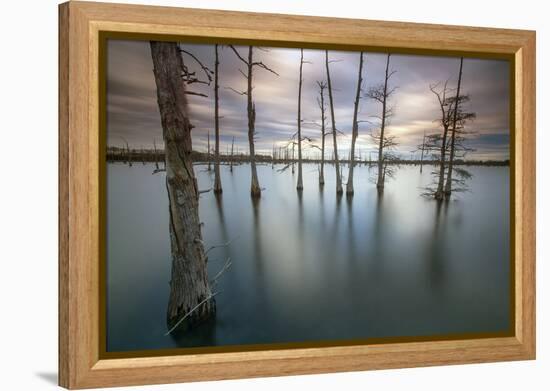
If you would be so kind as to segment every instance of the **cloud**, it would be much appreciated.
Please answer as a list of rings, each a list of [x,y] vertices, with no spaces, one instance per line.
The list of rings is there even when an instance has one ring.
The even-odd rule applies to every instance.
[[[109,145],[121,145],[125,139],[136,148],[152,146],[154,138],[158,142],[163,138],[156,98],[156,92],[149,42],[110,40],[108,44],[107,88],[107,141]],[[459,63],[458,58],[392,54],[389,67],[396,72],[390,79],[390,86],[397,88],[389,104],[395,111],[386,132],[397,137],[399,155],[408,156],[421,143],[424,132],[431,133],[438,131],[437,118],[439,109],[436,98],[429,89],[430,84],[449,80],[451,87],[456,85]],[[254,68],[254,85],[253,96],[256,106],[256,150],[260,153],[270,153],[274,145],[281,146],[286,144],[297,128],[298,77],[300,49],[269,48],[265,50],[254,48],[254,61],[261,61],[277,72],[279,76],[258,67]],[[477,119],[468,125],[468,130],[477,132],[469,142],[476,151],[468,155],[473,158],[505,159],[509,157],[509,64],[506,60],[464,59],[462,91],[471,97],[466,110],[476,112]],[[225,151],[234,136],[236,145],[242,151],[248,150],[246,104],[246,97],[235,93],[231,89],[242,91],[246,90],[246,80],[238,70],[245,71],[244,65],[228,46],[220,46],[220,102],[221,150]],[[329,51],[329,65],[333,89],[335,120],[338,130],[345,134],[338,136],[339,154],[348,157],[351,140],[353,105],[357,84],[359,52]],[[320,121],[320,110],[317,103],[318,93],[317,81],[326,81],[325,50],[304,50],[302,103],[303,133],[320,143],[321,130],[311,123]],[[189,96],[189,109],[193,125],[193,147],[198,150],[206,150],[208,131],[213,136],[214,118],[213,85],[193,85],[192,90],[206,94],[208,98]],[[356,148],[364,154],[375,149],[370,134],[380,128],[376,116],[381,116],[381,104],[362,96],[359,114],[361,125]],[[380,53],[364,53],[363,92],[369,87],[383,83],[387,56]],[[214,64],[214,45],[181,44],[206,64]],[[191,57],[184,55],[184,61],[190,68],[200,71]],[[332,153],[332,137],[326,137],[327,156]],[[236,47],[243,57],[247,56],[249,47]],[[318,150],[307,147],[305,154],[318,155]],[[327,131],[330,127],[330,111],[327,110]],[[324,97],[328,107],[328,93]]]

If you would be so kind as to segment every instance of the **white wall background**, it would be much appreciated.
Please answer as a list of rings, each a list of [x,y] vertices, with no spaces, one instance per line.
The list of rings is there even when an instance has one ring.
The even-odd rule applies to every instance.
[[[9,390],[55,389],[57,374],[57,0],[3,1],[1,6],[0,85],[0,308],[0,358],[1,364],[0,389]],[[550,154],[542,148],[550,143],[548,117],[543,116],[550,103],[548,75],[544,71],[549,69],[549,25],[546,1],[524,0],[520,2],[466,0],[447,2],[428,0],[359,1],[281,0],[262,1],[254,0],[153,0],[145,1],[133,0],[134,3],[355,18],[529,29],[537,30],[538,107],[537,124],[537,210],[537,272],[538,276],[537,299],[538,359],[535,361],[366,372],[172,385],[140,388],[156,390],[245,390],[315,389],[319,388],[334,389],[349,387],[353,389],[462,390],[496,389],[500,391],[524,389],[533,390],[547,389],[550,382],[550,346],[548,334],[550,311],[548,300],[550,279],[547,261],[550,251],[548,239],[550,187],[548,180]]]

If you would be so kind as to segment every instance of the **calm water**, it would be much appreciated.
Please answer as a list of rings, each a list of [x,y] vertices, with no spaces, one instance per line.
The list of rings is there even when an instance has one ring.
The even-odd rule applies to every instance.
[[[210,251],[209,276],[215,275],[229,256],[234,263],[218,283],[217,315],[214,327],[176,336],[164,336],[171,264],[168,225],[168,206],[163,174],[151,175],[153,165],[108,164],[107,281],[107,351],[120,351],[197,346],[254,344],[368,338],[373,337],[439,335],[457,333],[506,331],[509,327],[509,169],[505,167],[471,167],[470,191],[438,209],[435,202],[421,197],[419,188],[431,182],[428,166],[420,175],[418,167],[402,167],[380,197],[368,177],[376,173],[365,167],[357,167],[355,174],[355,195],[351,201],[344,197],[337,199],[334,189],[334,169],[327,166],[325,190],[319,191],[316,166],[304,164],[304,191],[300,197],[295,190],[296,177],[290,170],[280,173],[268,166],[258,166],[261,186],[265,188],[260,201],[254,204],[249,195],[250,171],[248,165],[236,166],[232,175],[227,166],[222,166],[223,196],[218,200],[212,192],[200,195],[200,215],[207,247],[232,240],[230,246]],[[196,166],[200,189],[210,188],[214,177],[202,166]]]

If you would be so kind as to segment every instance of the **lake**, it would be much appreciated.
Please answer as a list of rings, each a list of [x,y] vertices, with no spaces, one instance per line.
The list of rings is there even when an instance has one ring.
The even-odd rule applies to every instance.
[[[508,167],[467,167],[473,176],[469,183],[470,191],[459,194],[448,203],[440,204],[421,196],[421,188],[431,182],[431,167],[425,166],[421,175],[418,166],[402,166],[380,196],[369,178],[375,175],[375,167],[357,166],[354,175],[355,195],[351,198],[335,196],[334,167],[326,165],[324,190],[319,190],[316,165],[304,164],[304,189],[301,195],[295,190],[297,173],[276,171],[283,165],[259,165],[258,172],[263,195],[258,202],[250,198],[250,166],[235,166],[232,174],[227,166],[222,166],[223,195],[217,198],[211,191],[200,195],[200,215],[206,248],[231,241],[228,246],[216,248],[209,253],[208,272],[212,278],[230,257],[233,264],[222,276],[216,289],[217,314],[214,324],[188,333],[165,336],[171,262],[168,222],[169,218],[164,172],[152,175],[154,165],[107,163],[107,351],[124,351],[181,347],[216,346],[338,340],[406,336],[443,336],[451,334],[504,332],[510,329],[510,203]],[[211,188],[214,171],[208,172],[205,165],[196,165],[195,169],[200,189]]]

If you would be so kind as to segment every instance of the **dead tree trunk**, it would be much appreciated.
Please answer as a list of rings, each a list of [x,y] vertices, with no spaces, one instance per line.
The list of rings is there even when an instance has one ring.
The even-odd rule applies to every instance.
[[[320,97],[318,102],[321,112],[321,159],[319,177],[319,185],[323,187],[325,182],[324,177],[324,172],[325,150],[325,136],[326,138],[325,122],[326,118],[325,113],[324,91],[326,87],[326,83],[322,82],[317,82],[320,92],[319,91]]]
[[[384,165],[384,153],[383,149],[384,145],[384,135],[386,120],[387,91],[389,75],[389,67],[390,55],[388,52],[385,73],[385,77],[383,95],[382,108],[381,129],[379,145],[378,154],[378,176],[376,185],[378,189],[383,189],[385,176],[383,171]]]
[[[252,89],[253,67],[253,47],[249,45],[248,62],[247,104],[248,126],[248,134],[250,158],[251,170],[251,196],[256,197],[261,197],[261,190],[258,178],[255,157],[255,147],[254,143],[255,127],[255,105],[252,98]]]
[[[457,115],[459,110],[460,100],[460,94],[462,74],[463,64],[463,57],[461,57],[460,62],[459,74],[456,95],[454,106],[453,119],[453,126],[451,132],[451,136],[448,168],[446,181],[445,188],[445,197],[450,198],[452,190],[452,178],[453,166],[455,151],[455,145],[457,122]]]
[[[303,49],[301,49],[301,53],[299,73],[298,103],[297,133],[298,143],[298,167],[297,190],[299,191],[303,190],[302,167],[302,148],[301,141],[302,143],[301,126],[301,103],[302,81],[302,73],[304,61],[303,58]]]
[[[245,64],[247,68],[247,73],[241,72],[247,80],[247,92],[237,92],[241,95],[247,95],[248,134],[251,171],[251,197],[261,197],[261,189],[259,184],[255,159],[255,148],[254,144],[255,130],[255,104],[252,97],[253,83],[253,70],[254,66],[262,68],[278,76],[278,73],[277,73],[268,67],[262,62],[253,60],[253,47],[249,45],[248,54],[248,59],[243,58],[234,47],[230,45],[229,47],[231,48],[241,62]]]
[[[443,88],[440,92],[436,91],[436,85],[430,87],[430,89],[437,97],[441,112],[441,123],[443,130],[441,137],[441,144],[439,147],[439,170],[437,183],[437,187],[434,193],[434,198],[438,200],[443,199],[444,195],[445,164],[447,147],[447,139],[450,121],[449,117],[452,110],[452,102],[448,102],[446,95],[448,91],[447,86],[447,82],[445,82]]]
[[[210,149],[210,133],[208,130],[207,137],[208,141],[207,142],[207,153],[208,171],[211,171],[211,166]]]
[[[232,139],[231,149],[230,166],[230,170],[231,174],[233,172],[233,168],[234,152],[234,139],[235,141],[234,135]]]
[[[219,83],[218,79],[219,71],[219,66],[218,45],[216,43],[215,48],[215,58],[214,81],[215,112],[215,174],[214,187],[213,191],[218,194],[222,193],[222,187],[220,173],[220,153],[219,149],[220,145],[219,113]]]
[[[335,121],[334,109],[334,105],[332,91],[332,87],[330,75],[328,53],[328,49],[325,52],[325,63],[326,67],[328,88],[329,96],[329,101],[331,116],[332,133],[333,137],[334,157],[335,166],[336,174],[336,193],[340,194],[343,192],[341,175],[338,157],[337,136],[337,131]]]
[[[355,148],[356,140],[358,136],[358,113],[359,103],[362,86],[362,79],[363,57],[363,52],[360,52],[360,58],[358,76],[358,81],[355,100],[354,105],[354,109],[352,129],[352,137],[350,155],[349,173],[346,188],[346,195],[353,195],[354,191],[353,178],[354,173],[355,157]]]
[[[215,315],[215,304],[209,284],[206,265],[207,259],[203,244],[198,209],[198,191],[191,158],[192,147],[191,134],[191,126],[188,115],[185,86],[181,79],[184,64],[176,43],[162,42],[150,42],[151,51],[154,67],[153,71],[157,88],[157,100],[161,117],[165,147],[166,175],[166,183],[169,205],[172,264],[167,320],[168,325],[172,326],[185,316],[184,328],[191,327]]]
[[[158,172],[159,168],[158,159],[158,155],[156,145],[156,141],[154,138],[153,142],[154,141],[153,145],[154,147],[154,156],[155,168]]]
[[[292,163],[291,161],[292,167],[292,174],[296,173],[295,172],[295,147],[296,145],[293,141],[292,146]]]

